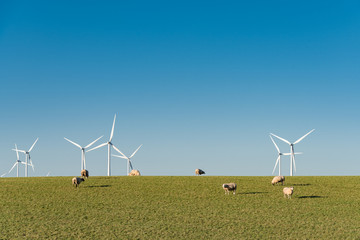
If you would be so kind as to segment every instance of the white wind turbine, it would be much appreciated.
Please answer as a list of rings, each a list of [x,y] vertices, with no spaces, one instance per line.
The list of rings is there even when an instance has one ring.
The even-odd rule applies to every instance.
[[[108,145],[108,167],[107,176],[111,176],[111,147],[112,147],[118,152],[123,155],[120,150],[115,147],[112,142],[111,143],[113,137],[115,124],[116,117],[116,113],[114,117],[111,133],[110,136],[109,141],[99,145],[85,152],[89,152],[93,150],[97,149],[106,145]]]
[[[90,147],[91,146],[101,138],[104,136],[102,136],[98,138],[89,144],[87,146],[83,147],[76,143],[64,137],[64,139],[81,149],[82,153],[81,154],[81,170],[86,169],[86,162],[85,153],[85,149]]]
[[[130,167],[132,171],[133,169],[133,165],[132,167],[131,159],[141,147],[143,145],[141,144],[133,153],[130,157],[126,157],[123,153],[122,156],[116,155],[112,155],[119,158],[127,159],[127,175],[129,175],[130,171]]]
[[[281,176],[281,156],[288,156],[292,154],[290,153],[281,153],[279,148],[271,136],[270,137],[278,152],[278,157],[275,164],[272,174],[274,174],[275,170],[277,165],[279,165],[279,175],[277,176]],[[301,153],[295,153],[295,155],[298,154],[303,154]]]
[[[294,145],[296,144],[303,140],[303,139],[315,130],[315,129],[312,130],[297,140],[293,143],[291,143],[287,140],[280,137],[276,135],[271,133],[271,135],[283,141],[288,144],[289,144],[290,148],[290,176],[293,176],[293,164],[294,166],[295,172],[296,170],[295,158]]]
[[[21,152],[25,154],[26,155],[25,170],[25,177],[29,176],[28,175],[28,165],[32,166],[34,172],[34,166],[31,160],[30,153],[33,148],[37,142],[39,138],[38,137],[28,151],[23,150],[13,149],[15,151]]]
[[[19,157],[19,153],[17,152],[19,152],[17,148],[17,146],[15,143],[15,147],[17,158],[17,159],[15,163],[9,171],[8,173],[10,173],[15,167],[16,165],[17,167],[17,177],[19,177],[19,165],[20,163],[26,165],[26,163],[21,161],[20,161]]]

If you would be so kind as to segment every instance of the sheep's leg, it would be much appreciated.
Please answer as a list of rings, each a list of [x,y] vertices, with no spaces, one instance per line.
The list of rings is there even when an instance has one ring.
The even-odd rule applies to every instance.
[[[233,195],[237,194],[235,193],[236,191],[234,189],[233,194]]]

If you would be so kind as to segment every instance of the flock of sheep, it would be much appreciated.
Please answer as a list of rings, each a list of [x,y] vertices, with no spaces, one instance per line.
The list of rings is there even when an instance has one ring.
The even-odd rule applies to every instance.
[[[235,196],[236,193],[237,185],[236,183],[226,183],[222,185],[222,186],[225,191],[225,194],[229,194],[231,190]],[[285,179],[285,177],[283,176],[275,176],[270,184],[275,185],[279,183],[282,183],[283,186]],[[284,195],[285,199],[286,197],[291,198],[293,193],[294,188],[292,187],[285,187],[283,190]],[[204,171],[200,169],[196,169],[195,172],[196,175],[201,175],[206,173]]]
[[[78,187],[81,182],[85,181],[86,180],[84,179],[89,177],[89,171],[85,169],[81,171],[81,177],[73,177],[72,182],[73,186]],[[222,186],[225,191],[225,194],[230,194],[230,190],[234,195],[236,194],[237,184],[235,183],[224,183]],[[275,176],[270,184],[275,185],[281,183],[283,185],[285,181],[285,177],[283,176]],[[294,188],[292,187],[285,187],[283,190],[284,195],[285,199],[286,197],[291,198]],[[137,170],[132,170],[129,174],[129,176],[140,176],[140,172]],[[204,170],[199,169],[195,169],[195,174],[199,176],[205,174]]]

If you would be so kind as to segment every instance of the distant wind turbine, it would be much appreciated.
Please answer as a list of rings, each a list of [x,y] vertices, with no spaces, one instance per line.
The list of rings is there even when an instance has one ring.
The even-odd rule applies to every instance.
[[[113,137],[115,124],[116,117],[116,113],[114,117],[111,133],[110,136],[109,141],[99,145],[91,149],[86,151],[86,152],[90,152],[91,151],[102,147],[106,145],[108,145],[108,167],[107,176],[111,176],[111,147],[112,147],[118,152],[121,154],[122,154],[120,150],[115,147],[112,142],[111,143]]]
[[[303,140],[303,139],[315,130],[315,129],[312,130],[297,140],[293,143],[291,143],[287,140],[280,137],[276,135],[271,133],[271,135],[279,139],[288,144],[289,144],[290,148],[290,176],[293,176],[293,164],[294,166],[295,172],[296,170],[295,158],[294,145],[296,144]]]
[[[17,177],[19,177],[19,164],[23,164],[26,165],[26,163],[21,161],[20,161],[19,157],[19,153],[18,153],[19,151],[16,144],[15,143],[15,147],[17,158],[17,159],[15,163],[9,171],[8,173],[10,173],[15,167],[16,165],[17,169]]]
[[[89,144],[87,146],[83,147],[76,143],[70,140],[65,137],[64,138],[64,139],[81,149],[81,170],[86,169],[86,165],[85,150],[91,146],[101,138],[104,136],[102,136],[98,138]]]
[[[31,160],[30,153],[33,148],[37,142],[39,138],[38,137],[28,151],[23,150],[13,149],[12,150],[24,153],[26,155],[25,170],[25,177],[29,176],[28,175],[28,165],[30,165],[33,169],[34,172],[34,166]]]
[[[117,155],[113,155],[113,156],[125,159],[127,159],[127,175],[129,175],[130,171],[130,167],[132,171],[133,169],[133,165],[132,167],[131,159],[141,147],[143,145],[141,144],[133,153],[130,157],[126,157],[123,153],[122,156]]]
[[[270,137],[278,152],[278,157],[275,164],[272,174],[274,174],[275,170],[277,165],[279,165],[279,175],[277,176],[281,176],[281,156],[288,156],[292,154],[290,153],[281,153],[279,148],[271,136]],[[298,154],[303,154],[301,153],[295,153],[295,155]]]

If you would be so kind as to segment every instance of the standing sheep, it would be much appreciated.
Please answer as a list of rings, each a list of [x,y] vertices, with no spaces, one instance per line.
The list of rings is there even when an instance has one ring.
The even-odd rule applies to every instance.
[[[285,199],[287,195],[288,198],[292,198],[291,197],[293,193],[293,189],[295,188],[291,187],[285,187],[283,190],[284,195]]]
[[[84,179],[84,177],[88,178],[89,177],[89,173],[88,170],[84,169],[82,170],[81,171],[81,177],[83,177]]]
[[[196,175],[201,175],[206,173],[204,171],[200,169],[196,169],[195,172]]]
[[[225,190],[225,194],[229,194],[229,191],[233,191],[234,196],[237,188],[237,187],[236,183],[226,183],[222,185],[223,189]]]
[[[72,180],[72,184],[76,187],[78,187],[81,182],[85,181],[85,179],[83,178],[78,177],[74,177]]]
[[[283,185],[284,185],[285,177],[283,176],[275,176],[272,181],[271,184],[273,185],[277,184],[281,182],[282,184]]]
[[[131,170],[131,172],[129,174],[129,176],[140,176],[140,174],[139,170],[136,170],[135,169]]]

